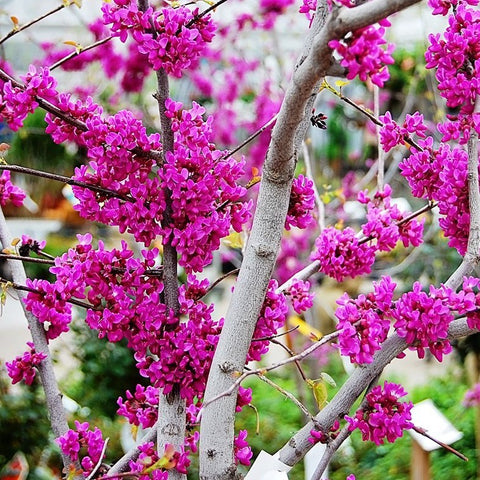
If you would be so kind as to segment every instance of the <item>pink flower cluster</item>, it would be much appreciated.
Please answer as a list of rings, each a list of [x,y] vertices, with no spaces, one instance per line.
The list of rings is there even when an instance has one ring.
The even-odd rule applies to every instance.
[[[159,394],[158,389],[151,386],[144,387],[138,384],[137,383],[135,391],[133,394],[127,389],[126,396],[127,400],[125,402],[120,396],[117,401],[119,407],[117,413],[123,416],[133,425],[140,425],[145,429],[153,426],[158,418],[158,412]]]
[[[366,295],[361,295],[355,300],[351,299],[346,292],[337,302],[340,305],[334,313],[338,319],[337,329],[341,332],[338,338],[338,346],[342,355],[348,355],[352,363],[362,364],[372,362],[374,353],[380,349],[387,336],[390,326],[390,319],[393,296],[396,285],[389,276],[385,276],[378,282],[374,282],[374,291]]]
[[[151,175],[155,162],[146,156],[150,150],[161,148],[158,133],[147,136],[145,128],[131,111],[120,111],[105,120],[97,116],[86,121],[88,130],[81,137],[85,144],[90,161],[88,166],[84,165],[76,169],[73,179],[116,192],[110,195],[82,187],[73,187],[73,191],[79,202],[75,207],[83,217],[109,225],[117,225],[121,233],[126,231],[134,235],[135,239],[147,245],[161,232],[160,224],[165,204],[158,177]],[[133,154],[133,149],[139,149],[142,155]]]
[[[330,429],[326,435],[322,430],[314,429],[310,430],[310,436],[308,439],[309,442],[313,444],[320,443],[318,442],[325,444],[335,439],[338,435],[340,427],[340,423],[337,419],[335,421]]]
[[[391,113],[387,111],[384,115],[379,117],[379,120],[384,124],[380,129],[380,138],[382,146],[386,153],[396,146],[404,143],[409,136],[415,134],[424,139],[427,128],[423,122],[423,115],[416,111],[413,115],[407,114],[404,122],[402,126],[399,126],[392,118]]]
[[[466,253],[470,220],[467,179],[468,153],[460,147],[453,148],[447,144],[443,144],[436,150],[432,149],[433,140],[428,137],[425,141],[419,142],[423,150],[412,149],[412,154],[400,164],[401,173],[407,180],[415,196],[438,201],[438,206],[441,217],[439,223],[445,235],[449,240],[449,246],[456,248],[462,256]]]
[[[88,121],[101,116],[103,111],[102,107],[94,102],[90,96],[84,101],[78,100],[74,100],[71,94],[59,93],[57,97],[56,104],[58,107],[66,116],[84,124]],[[74,123],[76,122],[67,122],[61,118],[48,113],[44,116],[47,123],[46,131],[52,138],[54,142],[59,144],[68,141],[85,146],[84,134],[85,130]]]
[[[221,238],[227,236],[231,227],[237,232],[241,231],[242,225],[249,219],[252,202],[240,202],[247,190],[237,183],[243,174],[243,162],[239,162],[216,149],[213,143],[212,116],[205,121],[201,116],[206,112],[204,108],[194,102],[191,110],[183,109],[181,103],[168,100],[166,104],[166,115],[171,118],[175,144],[175,152],[167,152],[165,164],[159,173],[162,190],[168,189],[171,193],[172,209],[172,223],[168,225],[164,224],[162,230],[164,244],[170,242],[180,255],[179,264],[185,268],[187,272],[200,271],[212,261],[212,252],[219,247]]]
[[[183,70],[195,66],[198,58],[212,39],[214,35],[215,27],[209,17],[195,18],[199,10],[192,11],[186,7],[170,8],[163,8],[155,13],[151,7],[145,12],[139,11],[136,1],[115,0],[111,3],[104,4],[102,8],[104,25],[110,25],[112,34],[119,37],[124,43],[129,35],[138,43],[138,51],[146,56],[151,66],[156,70],[163,68],[167,73],[180,78]]]
[[[476,383],[473,387],[466,392],[462,404],[467,407],[477,407],[480,403],[480,383]]]
[[[340,305],[336,311],[336,315],[339,320],[337,327],[340,332],[338,343],[342,355],[348,355],[353,363],[371,363],[374,353],[381,348],[382,342],[386,339],[390,326],[390,320],[393,320],[393,327],[399,336],[405,339],[411,350],[416,350],[419,358],[423,358],[427,348],[439,361],[452,350],[448,337],[448,328],[456,315],[466,315],[468,327],[480,330],[480,279],[465,276],[462,288],[458,293],[442,285],[439,289],[431,285],[428,293],[423,291],[420,282],[415,282],[411,291],[405,293],[393,302],[393,297],[396,284],[388,277],[382,277],[381,282],[374,282],[374,291],[366,295],[361,295],[354,301],[346,293],[336,302]]]
[[[14,185],[10,180],[11,176],[9,171],[3,171],[0,177],[0,205],[4,206],[10,201],[14,206],[19,207],[23,205],[23,202],[26,197],[25,192],[21,188]]]
[[[439,83],[438,88],[440,94],[446,99],[447,107],[460,109],[458,115],[449,115],[453,125],[439,125],[439,129],[444,135],[443,140],[458,139],[463,129],[463,138],[460,140],[464,143],[468,137],[470,126],[480,131],[479,121],[473,121],[472,116],[477,96],[480,92],[480,51],[478,47],[478,37],[480,33],[480,12],[474,8],[469,8],[467,4],[478,5],[478,0],[465,1],[461,0],[456,1],[437,0],[429,2],[434,9],[434,13],[446,14],[450,6],[454,6],[453,12],[449,19],[449,25],[444,34],[444,38],[439,34],[430,34],[429,39],[430,45],[425,54],[426,62],[426,68],[436,68],[436,77]]]
[[[451,7],[455,8],[461,4],[478,5],[479,0],[428,0],[428,4],[433,10],[433,15],[447,15]]]
[[[48,68],[41,68],[38,70],[31,64],[26,75],[20,77],[25,84],[22,86],[14,86],[11,81],[4,83],[1,88],[0,97],[0,120],[5,121],[13,131],[17,131],[23,124],[24,119],[38,107],[37,96],[41,96],[45,100],[55,103],[57,93],[56,88],[57,82],[50,74]]]
[[[185,303],[181,305],[184,314],[188,314],[188,321],[179,324],[172,330],[166,330],[169,324],[175,325],[175,319],[166,315],[158,314],[151,320],[146,318],[136,339],[130,344],[141,345],[135,348],[135,356],[140,373],[144,376],[148,377],[154,386],[162,388],[165,394],[169,393],[175,385],[180,385],[180,395],[191,403],[194,397],[202,398],[221,327],[223,323],[223,319],[218,323],[211,319],[212,306],[208,307],[201,302],[197,302],[187,310]]]
[[[30,311],[43,325],[46,332],[46,336],[48,340],[56,339],[60,334],[69,331],[69,324],[72,319],[72,308],[71,304],[67,303],[70,298],[69,292],[57,288],[57,284],[51,284],[48,280],[38,279],[31,280],[27,278],[26,286],[31,289],[24,300],[27,311]]]
[[[371,273],[371,267],[375,260],[375,249],[365,242],[360,243],[354,230],[350,227],[340,230],[333,227],[326,227],[315,241],[316,250],[311,254],[311,261],[319,260],[320,264],[320,270],[324,273],[340,282],[349,276],[354,277],[360,275]]]
[[[190,461],[188,454],[184,447],[180,452],[174,450],[173,446],[168,443],[165,447],[164,455],[160,456],[155,446],[154,442],[148,442],[138,447],[140,453],[137,459],[129,461],[129,469],[131,474],[140,480],[168,480],[169,477],[168,470],[175,468],[178,472],[186,474]],[[159,467],[158,464],[163,464],[165,467]]]
[[[411,291],[404,294],[395,302],[395,307],[390,314],[394,320],[394,328],[399,336],[405,338],[411,349],[416,349],[419,358],[423,358],[425,354],[425,348],[429,348],[430,352],[441,362],[444,355],[449,353],[453,350],[447,338],[449,325],[455,319],[449,304],[450,291],[444,287],[438,289],[431,285],[429,294],[422,291],[422,287],[419,282],[415,282]]]
[[[336,51],[342,59],[340,64],[347,69],[347,78],[352,79],[358,76],[361,81],[366,81],[369,77],[376,86],[383,87],[385,82],[389,79],[389,72],[386,65],[393,64],[394,60],[391,55],[394,49],[394,44],[388,44],[384,38],[385,32],[385,26],[390,26],[389,20],[383,20],[378,27],[373,25],[352,32],[351,37],[340,40],[330,40],[329,47]],[[388,45],[384,50],[381,46],[386,44]]]
[[[86,478],[92,471],[101,459],[102,452],[104,445],[104,441],[102,438],[102,433],[96,426],[94,431],[90,430],[88,422],[82,423],[76,420],[75,423],[75,430],[70,429],[63,435],[55,440],[59,445],[62,452],[70,457],[73,462],[80,461],[83,470],[83,474]]]
[[[276,280],[270,280],[266,295],[256,326],[250,348],[247,355],[247,361],[259,361],[264,354],[268,351],[270,341],[266,338],[276,334],[279,328],[284,325],[288,309],[284,293],[277,293],[278,284]],[[256,340],[261,338],[264,340]]]
[[[307,227],[313,220],[312,213],[315,203],[313,187],[313,181],[301,174],[293,180],[292,187],[287,215],[285,222],[285,227],[288,231],[293,227],[297,227],[303,229]]]
[[[365,235],[364,239],[359,239],[352,228],[348,227],[341,231],[331,227],[325,228],[315,242],[316,251],[311,255],[311,260],[320,260],[320,270],[338,281],[342,281],[348,276],[354,277],[360,275],[370,273],[375,257],[376,250],[388,251],[394,248],[400,239],[406,248],[410,244],[417,246],[422,242],[423,228],[423,223],[414,219],[403,223],[403,219],[408,215],[399,211],[398,207],[391,200],[392,191],[389,185],[385,185],[384,191],[376,193],[373,199],[368,198],[367,191],[360,192],[357,197],[360,202],[367,205],[367,223],[362,226],[362,231]]]
[[[398,400],[407,394],[401,385],[385,382],[383,388],[379,385],[373,388],[366,396],[367,405],[359,409],[356,413],[354,417],[345,416],[345,420],[350,424],[349,428],[351,432],[357,428],[361,431],[363,441],[369,440],[372,441],[377,445],[383,444],[385,440],[392,443],[398,438],[402,436],[405,429],[409,429],[413,427],[411,420],[411,410],[414,405],[410,402],[402,402]]]
[[[314,293],[310,293],[310,282],[294,278],[291,283],[290,287],[283,294],[288,298],[289,298],[296,313],[300,314],[311,308],[313,305],[313,301]]]
[[[386,184],[383,191],[375,193],[373,199],[368,198],[368,191],[363,191],[358,194],[358,198],[359,202],[367,205],[367,223],[362,226],[362,231],[367,239],[376,239],[376,248],[381,251],[391,251],[400,239],[406,248],[411,244],[417,246],[422,243],[423,227],[423,221],[419,222],[414,219],[405,223],[400,223],[407,214],[400,212],[398,208],[392,201],[391,196],[392,190],[390,186]]]
[[[236,463],[239,463],[243,465],[249,466],[253,453],[246,439],[248,434],[247,430],[240,430],[238,434],[234,439],[234,454]]]
[[[35,367],[40,364],[48,356],[42,352],[36,352],[34,344],[31,342],[27,342],[27,346],[29,347],[29,351],[24,352],[22,356],[18,356],[11,362],[7,362],[5,363],[8,374],[12,380],[13,385],[14,384],[24,380],[27,385],[31,385],[32,384],[36,374]]]

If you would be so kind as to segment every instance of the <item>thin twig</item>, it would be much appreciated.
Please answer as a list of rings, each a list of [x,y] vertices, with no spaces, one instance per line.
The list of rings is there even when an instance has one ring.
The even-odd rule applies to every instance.
[[[111,36],[106,37],[95,42],[87,46],[76,49],[72,52],[56,62],[56,63],[49,67],[50,71],[54,70],[69,60],[83,53],[96,47],[106,43],[115,37]]]
[[[226,159],[230,157],[236,153],[252,141],[262,133],[268,128],[276,121],[278,117],[278,113],[277,113],[261,127],[257,131],[252,134],[240,144],[232,150],[227,152],[223,157],[221,157],[222,160]]]
[[[291,357],[295,356],[295,353],[287,346],[283,344],[279,341],[276,339],[272,339],[271,342],[272,343],[277,345],[284,349]],[[304,381],[307,381],[307,377],[304,372],[299,361],[295,361],[294,363],[299,371],[300,375]]]
[[[313,415],[309,411],[294,395],[287,391],[271,380],[263,375],[258,375],[258,378],[265,383],[266,383],[274,388],[294,403],[302,412],[308,419],[313,420]]]
[[[198,300],[204,297],[221,282],[228,277],[238,273],[239,269],[238,268],[230,271],[224,274],[218,278],[206,289],[205,293],[201,295],[198,299]]]
[[[436,439],[428,434],[425,429],[413,425],[412,429],[416,432],[436,443],[449,452],[452,453],[461,459],[468,462],[468,458],[464,455],[452,447]]]
[[[89,189],[96,192],[100,193],[109,197],[116,197],[128,202],[135,202],[135,199],[127,195],[123,195],[108,189],[95,185],[84,182],[78,181],[66,176],[55,174],[34,169],[16,165],[0,165],[0,170],[6,170],[48,179],[56,181],[70,185]]]
[[[267,336],[255,338],[252,339],[252,342],[257,341],[268,341],[287,335],[292,332],[297,330],[301,326],[297,325],[283,332],[278,333],[274,335]]]
[[[7,40],[15,35],[37,23],[46,18],[56,13],[66,7],[68,5],[62,4],[52,10],[41,16],[20,27],[14,28],[2,38],[0,40],[0,46]]]
[[[209,7],[205,10],[198,14],[184,26],[189,29],[193,24],[203,17],[205,16],[212,11],[222,4],[227,2],[229,0],[219,0],[219,1]]]
[[[342,330],[338,330],[322,337],[319,341],[314,344],[300,353],[269,366],[247,371],[241,374],[233,384],[228,389],[205,402],[198,414],[197,421],[200,421],[201,415],[204,409],[209,405],[219,399],[233,394],[241,383],[248,377],[252,375],[262,375],[269,371],[279,368],[283,366],[303,359],[309,355],[315,350],[338,337]]]
[[[99,459],[96,465],[86,479],[87,480],[92,480],[98,470],[102,464],[103,459],[105,455],[105,453],[109,439],[108,437],[107,437],[104,442],[101,453],[99,457]]]
[[[44,259],[19,255],[9,254],[0,253],[0,259],[20,260],[21,261],[32,263],[44,264],[49,265],[53,265],[56,263],[52,260]]]

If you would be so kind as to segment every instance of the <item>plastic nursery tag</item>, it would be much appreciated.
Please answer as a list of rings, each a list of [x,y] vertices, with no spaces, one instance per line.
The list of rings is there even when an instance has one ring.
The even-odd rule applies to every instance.
[[[291,467],[283,463],[277,458],[262,450],[258,456],[244,480],[288,480],[287,472],[291,469]]]

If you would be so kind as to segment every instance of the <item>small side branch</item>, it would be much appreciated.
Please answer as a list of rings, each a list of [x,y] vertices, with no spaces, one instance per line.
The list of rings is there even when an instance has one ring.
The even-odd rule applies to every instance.
[[[0,46],[7,40],[15,35],[48,17],[56,13],[67,6],[63,4],[54,9],[22,26],[14,28],[10,32],[0,39]]]
[[[106,43],[112,39],[112,36],[108,36],[102,39],[101,39],[94,43],[82,48],[75,50],[58,61],[54,64],[49,67],[51,71],[59,67],[71,59],[82,54],[84,52],[88,51]]]

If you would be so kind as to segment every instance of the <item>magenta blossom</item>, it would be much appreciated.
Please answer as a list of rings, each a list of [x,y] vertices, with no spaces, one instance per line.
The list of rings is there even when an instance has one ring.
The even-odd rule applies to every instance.
[[[31,342],[27,342],[27,346],[29,347],[29,351],[24,352],[22,356],[18,356],[11,362],[7,362],[5,363],[9,377],[12,379],[12,383],[14,384],[24,380],[27,385],[31,385],[32,384],[36,374],[36,368],[48,356],[42,352],[36,352],[34,344]]]
[[[345,420],[350,424],[349,429],[352,431],[357,428],[361,431],[363,441],[369,440],[372,441],[377,445],[383,444],[385,440],[392,443],[398,438],[402,436],[405,429],[410,429],[414,426],[411,422],[411,410],[414,405],[410,402],[402,402],[398,400],[407,394],[401,386],[396,384],[385,382],[383,388],[379,385],[375,386],[366,396],[366,405],[358,410],[354,417],[345,416]]]

